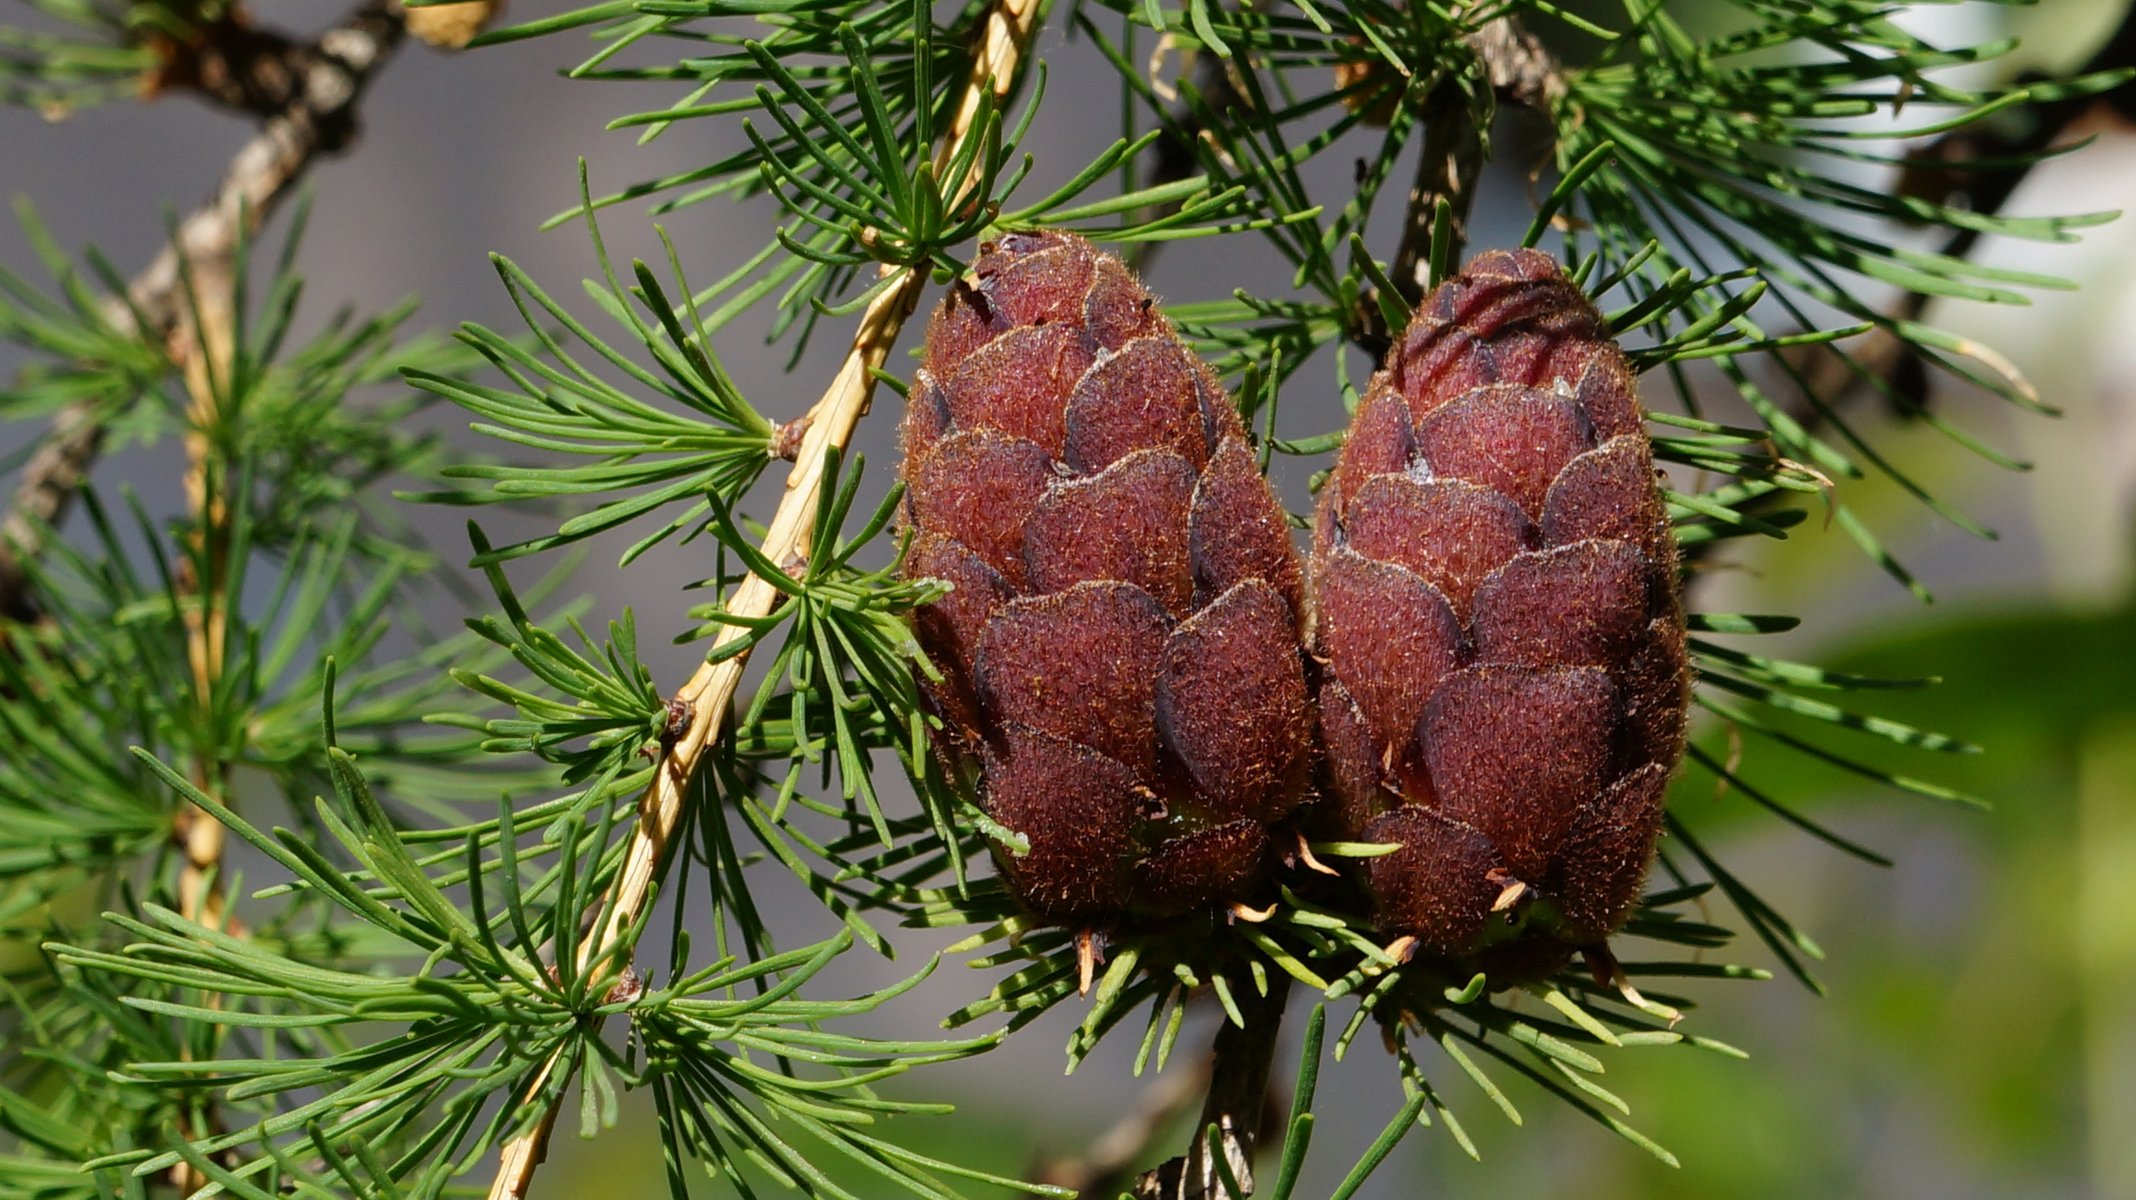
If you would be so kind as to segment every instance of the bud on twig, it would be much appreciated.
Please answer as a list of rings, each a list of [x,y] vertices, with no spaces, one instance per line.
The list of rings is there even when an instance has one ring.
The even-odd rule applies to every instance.
[[[408,32],[426,44],[443,49],[463,49],[487,27],[503,7],[501,0],[461,0],[461,2],[405,7],[404,16]]]

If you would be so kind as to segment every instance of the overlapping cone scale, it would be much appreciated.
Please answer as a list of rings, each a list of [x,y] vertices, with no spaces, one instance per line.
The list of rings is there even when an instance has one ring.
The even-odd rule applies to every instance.
[[[954,769],[975,777],[984,811],[1028,840],[1028,852],[995,854],[1011,887],[1040,918],[1088,929],[1183,913],[1242,898],[1265,871],[1272,826],[1298,806],[1312,771],[1313,719],[1300,646],[1301,571],[1280,506],[1261,475],[1234,406],[1125,265],[1073,235],[1011,234],[990,247],[934,314],[903,422],[904,521],[914,535],[907,573],[949,581],[952,591],[916,614],[917,636],[940,676],[922,685],[943,729],[935,741]]]
[[[1316,655],[1324,670],[1317,702],[1326,751],[1324,820],[1342,837],[1403,847],[1367,863],[1367,879],[1383,928],[1433,955],[1495,959],[1512,973],[1530,973],[1616,931],[1636,903],[1661,821],[1664,788],[1682,749],[1689,686],[1673,544],[1628,368],[1596,311],[1548,256],[1527,250],[1484,253],[1427,297],[1362,401],[1317,513],[1312,554]]]

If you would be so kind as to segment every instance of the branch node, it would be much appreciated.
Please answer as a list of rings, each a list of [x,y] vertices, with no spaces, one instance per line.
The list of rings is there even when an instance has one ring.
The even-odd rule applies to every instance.
[[[813,422],[813,415],[804,415],[776,426],[771,437],[769,452],[773,459],[791,462],[795,461],[802,442]]]

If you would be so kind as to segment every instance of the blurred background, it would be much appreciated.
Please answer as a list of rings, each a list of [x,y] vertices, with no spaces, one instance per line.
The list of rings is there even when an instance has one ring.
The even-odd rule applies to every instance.
[[[1727,862],[1822,944],[1821,998],[1792,980],[1699,984],[1692,1028],[1744,1050],[1747,1062],[1680,1047],[1614,1055],[1607,1084],[1632,1104],[1632,1121],[1682,1159],[1673,1170],[1543,1097],[1516,1093],[1528,1123],[1515,1130],[1456,1079],[1442,1078],[1483,1155],[1471,1163],[1438,1128],[1412,1136],[1366,1190],[1368,1197],[1621,1197],[2136,1198],[2136,633],[2131,496],[2136,493],[2136,222],[2121,221],[2072,246],[1986,245],[1978,254],[2079,283],[2026,309],[1940,305],[1927,318],[2009,355],[2064,416],[2049,421],[1940,384],[1936,411],[2036,468],[2000,471],[1932,430],[1864,412],[1879,445],[1931,488],[2001,534],[1979,541],[1880,482],[1849,485],[1851,498],[1937,598],[1925,608],[1842,538],[1807,522],[1784,544],[1743,538],[1698,586],[1698,608],[1802,615],[1803,629],[1762,647],[1844,671],[1942,677],[1935,688],[1873,695],[1877,711],[1980,744],[1983,756],[1935,760],[1867,739],[1849,748],[1887,768],[1961,787],[1992,803],[1986,811],[1937,806],[1757,745],[1742,768],[1774,795],[1895,860],[1882,869],[1842,856],[1699,781],[1675,799]],[[537,227],[575,202],[580,155],[598,192],[708,162],[742,144],[738,129],[694,121],[645,146],[607,120],[673,99],[641,87],[561,79],[587,46],[567,36],[454,55],[411,44],[372,87],[355,151],[315,170],[304,329],[345,303],[367,312],[419,293],[423,327],[517,323],[485,255],[503,252],[560,295],[594,266],[583,229]],[[126,273],[153,257],[168,219],[204,198],[250,124],[180,98],[86,109],[58,121],[0,108],[0,185],[34,204],[63,247],[98,246]],[[1011,1172],[1077,1153],[1136,1099],[1122,1044],[1063,1079],[1060,1049],[1072,1024],[1056,1014],[993,1055],[901,1080],[904,1093],[955,1100],[961,1112],[895,1131],[921,1149]],[[2046,0],[2035,8],[1937,7],[1904,18],[1953,42],[2023,35],[2027,50],[1992,70],[2068,70],[2121,18],[2122,0]],[[1324,1195],[1378,1131],[1397,1101],[1393,1075],[1368,1037],[1323,1081],[1320,1125],[1302,1196]],[[576,582],[602,620],[633,607],[655,648],[684,627],[682,584],[708,572],[686,547],[613,571],[624,537],[595,545]],[[644,1105],[592,1144],[559,1133],[539,1194],[634,1197],[661,1191],[657,1130]],[[2087,150],[2035,169],[2007,211],[2041,213],[2120,208],[2136,195],[2136,135],[2108,126]],[[775,419],[798,415],[826,381],[845,332],[836,321],[791,371],[746,320],[719,347],[746,396]],[[1111,140],[1111,95],[1077,96],[1105,78],[1056,66],[1035,137],[1034,195]],[[1284,288],[1274,257],[1246,237],[1168,248],[1149,271],[1154,291],[1181,300]],[[715,204],[662,217],[700,281],[763,245],[773,215],[767,206]],[[989,984],[953,962],[868,1031],[917,1036]],[[105,462],[98,478],[130,484],[159,512],[181,506],[177,446],[129,445]],[[1284,396],[1286,433],[1318,432],[1340,421],[1329,372],[1308,365]],[[1479,207],[1475,246],[1511,243],[1530,219],[1524,179],[1493,180]],[[916,938],[895,964],[849,954],[822,989],[876,987],[923,964],[930,945]],[[624,207],[603,220],[618,259],[655,248],[645,213]],[[261,0],[261,18],[292,27],[324,26],[341,5]],[[462,509],[416,514],[448,563],[463,561]],[[814,902],[767,879],[796,938],[826,929]],[[865,424],[861,447],[887,474],[895,412]],[[34,275],[34,255],[18,229],[0,224],[0,264]],[[1277,461],[1286,497],[1303,508],[1311,463]],[[687,677],[694,650],[652,663],[664,688]],[[1054,28],[1040,49],[1065,63],[1088,53]],[[566,5],[517,0],[507,18],[520,21]],[[0,427],[0,454],[23,446],[35,428]],[[1721,957],[1775,967],[1749,939]],[[533,532],[488,509],[493,538]],[[438,430],[464,439],[464,419],[433,410]],[[0,380],[21,361],[0,347]]]

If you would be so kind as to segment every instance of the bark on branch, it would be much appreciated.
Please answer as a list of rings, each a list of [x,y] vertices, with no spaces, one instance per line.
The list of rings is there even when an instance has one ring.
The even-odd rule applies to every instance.
[[[1137,1098],[1131,1110],[1089,1143],[1079,1156],[1044,1162],[1034,1174],[1034,1182],[1072,1189],[1080,1194],[1096,1197],[1116,1197],[1141,1163],[1154,1140],[1177,1118],[1205,1096],[1213,1075],[1213,1058],[1207,1058],[1159,1075]]]
[[[639,801],[637,824],[606,901],[607,918],[582,945],[582,967],[618,972],[629,970],[631,936],[650,900],[674,834],[682,824],[690,780],[720,728],[746,668],[747,652],[703,663],[674,699],[676,711],[688,714],[687,727],[668,745],[653,782]],[[777,564],[791,561],[807,547],[830,449],[845,447],[872,400],[875,378],[926,286],[928,271],[885,266],[885,273],[902,271],[902,277],[867,306],[843,364],[827,390],[807,413],[791,473],[762,545],[763,556]],[[995,0],[981,25],[971,67],[946,137],[935,153],[939,171],[978,131],[977,118],[988,97],[1005,99],[1019,74],[1041,12],[1041,0]],[[492,1200],[524,1198],[543,1157],[558,1109],[552,1103],[531,1128],[504,1145],[489,1194]],[[767,616],[782,594],[753,574],[736,589],[727,610],[743,619]],[[529,1088],[528,1103],[546,1090],[557,1063],[551,1058]],[[714,651],[745,634],[742,626],[730,623],[715,642]],[[952,209],[965,197],[949,197]]]
[[[1245,1025],[1224,1022],[1215,1038],[1209,1090],[1188,1153],[1140,1176],[1132,1193],[1136,1200],[1231,1200],[1211,1152],[1209,1129],[1216,1128],[1216,1149],[1243,1196],[1254,1192],[1253,1164],[1267,1118],[1271,1069],[1289,991],[1288,980],[1279,976],[1271,979],[1266,997],[1247,991],[1236,997]]]
[[[1427,252],[1432,240],[1432,224],[1441,201],[1446,202],[1452,223],[1451,238],[1456,258],[1467,241],[1467,228],[1475,187],[1488,151],[1489,123],[1498,103],[1517,103],[1548,113],[1564,95],[1562,69],[1541,42],[1510,15],[1488,21],[1465,39],[1481,73],[1449,72],[1426,98],[1421,119],[1422,148],[1407,204],[1404,229],[1390,277],[1413,305],[1429,289]]]
[[[1895,184],[1899,193],[1940,204],[1961,203],[1971,214],[1998,215],[2041,157],[2107,128],[2127,129],[2136,119],[2136,85],[2124,83],[2102,94],[2070,96],[2033,106],[2018,127],[1983,121],[1945,134],[1908,158]],[[1885,327],[1879,327],[1842,355],[1830,346],[1807,347],[1794,357],[1805,378],[1802,393],[1786,409],[1807,432],[1822,428],[1828,413],[1872,390],[1887,395],[1902,415],[1927,405],[1930,370],[1913,349]],[[2132,9],[2105,43],[2077,73],[2079,77],[2136,67],[2136,9]],[[1938,252],[1954,258],[1968,258],[1984,234],[1976,224],[1952,231]],[[1918,321],[1932,297],[1916,292],[1905,295],[1887,311],[1894,321]]]
[[[317,157],[346,149],[355,134],[357,104],[365,87],[402,38],[403,26],[398,0],[365,0],[340,24],[306,46],[255,31],[245,74],[252,90],[229,101],[252,112],[272,94],[282,102],[267,112],[259,131],[232,158],[210,199],[181,223],[174,239],[129,285],[126,295],[107,302],[104,319],[115,328],[136,328],[144,339],[170,344],[183,315],[180,261],[209,265],[229,262],[240,238],[258,226],[294,188]],[[26,467],[0,528],[0,615],[24,621],[37,616],[27,595],[23,561],[40,552],[43,528],[58,523],[104,445],[106,411],[84,402],[64,408]],[[283,82],[269,88],[270,76]]]
[[[1894,185],[1899,194],[1942,204],[1958,204],[1978,216],[1998,216],[2041,159],[2107,128],[2126,130],[2136,121],[2136,84],[2125,82],[2103,93],[2068,96],[2033,106],[2020,126],[1983,121],[1948,132],[1907,158]],[[1818,435],[1850,408],[1881,395],[1893,417],[1919,417],[1930,405],[1934,370],[1916,347],[1883,323],[1841,350],[1837,344],[1804,346],[1785,356],[1794,387],[1779,404],[1805,437]],[[2077,73],[2078,77],[2136,67],[2136,9],[2131,9],[2105,43]],[[1924,292],[1907,292],[1883,311],[1891,324],[1919,321],[1935,298]],[[1961,351],[2029,394],[2030,388],[2015,365],[1982,347],[1971,344]],[[1951,231],[1937,252],[1960,260],[1969,257],[1986,233],[1976,224]],[[1729,545],[1714,540],[1685,551],[1684,562],[1696,569]]]

